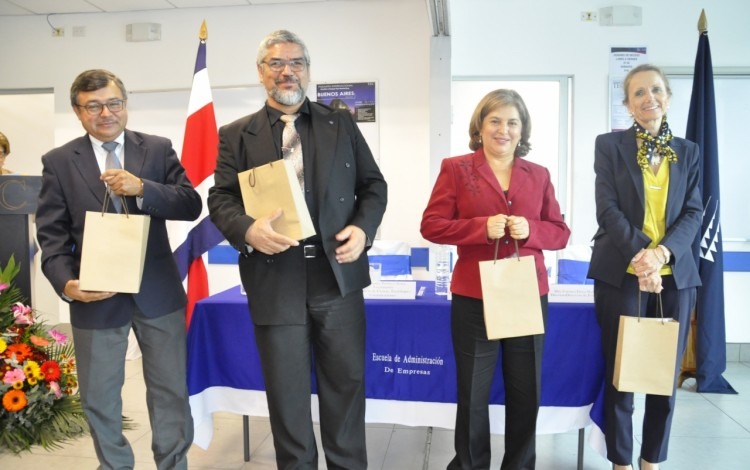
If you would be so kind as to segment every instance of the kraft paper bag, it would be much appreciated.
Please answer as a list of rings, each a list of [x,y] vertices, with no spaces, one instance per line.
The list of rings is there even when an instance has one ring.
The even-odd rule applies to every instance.
[[[151,216],[137,215],[125,213],[121,214],[87,211],[85,219],[79,280],[81,290],[126,293],[138,293],[141,284]]]
[[[244,206],[247,214],[256,219],[269,215],[279,208],[283,209],[283,215],[272,224],[275,231],[296,240],[301,240],[315,235],[315,230],[295,172],[290,162],[283,160],[277,160],[262,166],[257,167],[238,174],[239,182]]]
[[[613,384],[618,391],[671,396],[675,381],[677,348],[679,328],[679,323],[671,318],[647,318],[622,315],[620,319],[615,361]]]
[[[488,339],[498,339],[539,334],[544,333],[544,328],[535,262],[533,256],[524,256],[496,260],[479,262],[485,323]]]

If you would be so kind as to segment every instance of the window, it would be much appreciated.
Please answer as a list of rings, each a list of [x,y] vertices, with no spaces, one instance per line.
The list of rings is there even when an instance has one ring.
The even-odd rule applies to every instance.
[[[747,216],[747,204],[743,197],[739,196],[747,183],[747,178],[750,173],[750,157],[747,150],[746,139],[747,103],[750,103],[750,73],[723,73],[718,69],[714,69],[714,86],[716,106],[721,202],[721,215],[722,237],[725,242],[750,242],[750,220]],[[693,69],[682,73],[667,73],[673,93],[668,114],[670,127],[674,136],[685,137],[686,126],[692,91]]]

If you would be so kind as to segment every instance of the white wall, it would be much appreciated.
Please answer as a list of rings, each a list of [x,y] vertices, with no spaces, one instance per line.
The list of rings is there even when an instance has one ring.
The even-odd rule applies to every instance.
[[[190,9],[100,14],[54,15],[49,20],[57,27],[64,27],[67,34],[61,38],[53,38],[45,16],[23,17],[0,17],[0,55],[3,64],[0,76],[0,89],[54,88],[54,115],[40,113],[27,130],[26,139],[12,139],[12,161],[31,159],[25,166],[27,174],[41,174],[40,155],[54,145],[61,145],[71,138],[69,129],[75,121],[69,102],[69,88],[77,74],[88,68],[107,68],[119,74],[129,91],[187,89],[191,86],[201,22],[205,19],[208,27],[208,67],[212,87],[244,86],[258,83],[255,61],[258,44],[265,35],[276,29],[288,29],[303,37],[311,54],[311,77],[313,81],[377,81],[380,164],[389,185],[389,207],[380,231],[383,238],[405,240],[415,245],[420,243],[418,224],[424,202],[412,203],[415,194],[429,190],[429,100],[431,29],[424,0],[379,0],[375,1],[333,1],[279,5]],[[153,42],[125,42],[125,28],[128,23],[154,22],[162,25],[162,40]],[[234,266],[212,266],[209,270],[212,293],[236,284],[240,281]],[[86,37],[70,36],[73,26],[86,26]],[[37,144],[39,136],[51,143],[41,152]],[[47,315],[52,323],[64,318],[51,312]],[[137,110],[131,110],[131,122],[137,122]],[[41,290],[48,285],[40,276]],[[0,115],[9,115],[8,110],[0,109]]]
[[[382,0],[378,1],[333,1],[280,5],[167,10],[126,13],[55,15],[49,19],[56,27],[64,27],[68,35],[53,39],[46,17],[0,17],[0,56],[4,65],[0,80],[0,89],[55,88],[56,126],[74,119],[69,104],[68,91],[72,81],[79,72],[89,68],[107,68],[118,74],[130,91],[190,88],[201,21],[206,19],[208,30],[208,66],[212,87],[258,84],[255,59],[258,44],[267,33],[280,28],[288,29],[303,37],[311,54],[313,82],[378,80],[378,112],[381,167],[389,183],[389,209],[381,230],[382,237],[419,243],[417,221],[421,215],[421,207],[398,201],[408,201],[416,188],[427,188],[429,184],[428,166],[429,68],[431,29],[424,0]],[[154,22],[162,25],[162,40],[154,42],[125,42],[125,25],[136,22]],[[86,37],[70,37],[73,26],[86,26]],[[13,142],[13,159],[23,154],[23,147]],[[70,139],[70,135],[56,135],[54,144],[59,145]],[[48,129],[47,123],[40,123],[40,129]],[[397,184],[407,178],[410,184]]]
[[[553,0],[513,1],[481,0],[453,0],[452,5],[452,74],[466,76],[529,75],[572,75],[574,79],[572,172],[571,177],[573,208],[571,216],[572,244],[588,243],[596,228],[593,173],[594,142],[596,135],[608,131],[608,72],[609,48],[615,46],[647,46],[649,61],[662,67],[693,67],[698,43],[697,24],[701,9],[705,6],[714,67],[737,66],[750,66],[750,2],[743,0],[664,0],[656,2],[624,0],[613,1],[563,2]],[[642,7],[643,24],[638,27],[599,26],[598,22],[581,22],[580,11],[593,11],[613,5],[634,5]],[[673,129],[675,135],[684,136],[684,129]]]
[[[750,67],[750,3],[746,0],[665,0],[654,2],[623,0],[615,1],[563,2],[552,0],[519,1],[477,0],[452,0],[452,73],[457,76],[540,75],[570,75],[574,76],[573,129],[570,181],[573,206],[569,221],[572,231],[571,244],[588,244],[596,228],[593,172],[594,142],[596,135],[608,131],[608,70],[609,48],[615,46],[646,46],[649,61],[663,67],[694,67],[698,41],[697,23],[702,8],[706,8],[713,67]],[[750,342],[750,319],[746,313],[742,285],[746,285],[747,273],[725,273],[725,290],[727,342]],[[580,21],[580,11],[596,11],[600,8],[613,5],[633,5],[642,7],[642,26],[634,27],[599,26],[598,22],[589,23]],[[750,251],[748,243],[740,244],[725,244],[725,251]],[[728,195],[741,189],[722,187],[722,194]],[[672,129],[676,136],[684,136],[684,129]],[[542,138],[532,134],[532,140]]]

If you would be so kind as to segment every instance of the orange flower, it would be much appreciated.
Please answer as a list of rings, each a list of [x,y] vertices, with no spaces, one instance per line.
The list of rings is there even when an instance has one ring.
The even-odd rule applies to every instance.
[[[30,338],[31,343],[32,343],[36,346],[42,347],[47,346],[49,345],[49,341],[45,338],[34,335],[31,335]]]
[[[43,372],[45,381],[48,382],[58,381],[60,379],[61,373],[60,367],[57,362],[52,360],[48,360],[41,365],[41,371]]]
[[[28,345],[22,343],[18,344],[12,344],[8,345],[4,355],[9,358],[12,358],[15,353],[16,361],[20,364],[29,357],[30,357],[33,351]]]
[[[9,390],[3,397],[2,402],[5,409],[10,412],[16,412],[21,410],[26,407],[27,403],[27,399],[25,393],[20,390]]]

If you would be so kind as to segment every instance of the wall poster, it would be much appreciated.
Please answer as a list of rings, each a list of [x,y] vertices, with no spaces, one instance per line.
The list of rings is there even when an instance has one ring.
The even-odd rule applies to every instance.
[[[376,101],[375,82],[359,82],[357,83],[327,83],[317,84],[317,91],[316,98],[318,102],[328,105],[334,108],[344,109],[349,111],[357,123],[368,122],[376,122]]]
[[[628,111],[626,106],[622,103],[624,96],[623,82],[625,77],[630,70],[635,67],[642,64],[647,63],[647,47],[612,47],[610,52],[609,69],[610,120],[610,127],[612,131],[618,131],[627,129],[632,126],[633,120]]]

